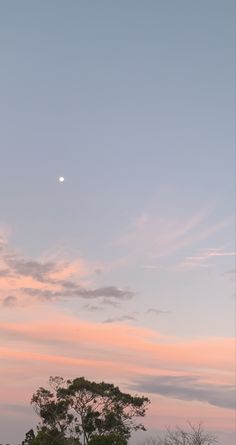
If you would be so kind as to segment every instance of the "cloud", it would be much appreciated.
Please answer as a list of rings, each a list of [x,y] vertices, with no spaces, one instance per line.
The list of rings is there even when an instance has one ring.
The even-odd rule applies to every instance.
[[[201,382],[199,377],[184,375],[172,376],[174,375],[166,375],[164,376],[155,376],[145,377],[137,382],[133,385],[134,389],[145,392],[157,394],[167,397],[190,401],[195,401],[206,402],[214,406],[230,409],[236,409],[235,386],[231,385],[219,385]]]
[[[110,306],[114,308],[119,308],[120,306],[120,302],[115,299],[110,298],[106,297],[102,297],[97,300],[103,305],[106,306]]]
[[[9,296],[5,297],[2,301],[2,305],[6,307],[10,307],[15,306],[15,305],[17,302],[17,298],[13,296]]]
[[[170,311],[155,309],[157,308],[150,308],[145,312],[149,313],[153,313],[157,315],[165,314],[169,314],[171,313]]]
[[[113,246],[127,252],[126,256],[129,263],[139,263],[139,267],[144,270],[161,270],[171,266],[176,268],[183,257],[186,257],[186,252],[198,245],[203,246],[206,240],[210,240],[223,229],[228,226],[232,226],[234,222],[234,218],[212,222],[212,217],[213,209],[209,207],[201,210],[192,215],[183,213],[179,217],[167,215],[160,216],[160,213],[153,212],[149,214],[144,214],[136,218],[127,228],[122,235],[113,242]],[[220,252],[211,252],[208,259],[211,260],[220,255]],[[232,252],[228,252],[227,256],[235,254]],[[222,256],[227,254],[222,252]]]
[[[185,257],[185,259],[180,263],[178,267],[181,269],[191,269],[201,267],[207,267],[211,266],[211,268],[214,264],[211,260],[217,259],[231,257],[231,258],[236,256],[236,252],[234,251],[225,251],[221,249],[217,249],[216,248],[212,249],[199,249],[195,255]]]
[[[104,321],[104,323],[110,323],[123,322],[136,321],[136,318],[132,316],[126,315],[122,315],[124,316],[109,318]]]
[[[84,309],[89,311],[90,312],[95,312],[103,310],[103,308],[101,306],[97,305],[89,304],[87,304],[83,306]]]
[[[111,297],[120,300],[125,300],[130,299],[135,295],[130,290],[126,290],[112,286],[106,286],[108,287],[103,287],[91,290],[85,289],[78,289],[75,293],[75,294],[84,298],[93,298],[102,297],[109,298]]]
[[[39,263],[41,262],[31,260],[29,261],[24,260],[23,258],[19,259],[15,256],[5,255],[5,260],[6,264],[10,267],[12,274],[20,275],[22,276],[31,277],[36,280],[40,282],[51,282],[50,276],[52,273],[59,270],[59,266],[54,263]]]
[[[79,258],[73,261],[65,261],[54,258],[53,261],[33,259],[28,259],[11,250],[5,240],[2,244],[2,249],[0,253],[0,299],[5,307],[15,304],[32,304],[38,301],[43,302],[50,301],[67,300],[73,298],[78,298],[97,301],[102,305],[108,305],[117,306],[120,301],[124,301],[133,298],[134,294],[131,290],[118,287],[113,285],[96,287],[89,282],[90,275],[94,275],[94,265],[87,266],[83,260]],[[14,299],[8,297],[9,294],[15,294]]]
[[[194,244],[209,237],[216,232],[229,225],[232,224],[232,221],[222,221],[211,226],[208,221],[209,213],[209,209],[205,209],[190,217],[186,217],[185,220],[180,220],[158,217],[153,214],[146,215],[136,218],[127,230],[125,234],[113,243],[118,246],[122,245],[131,246],[144,244],[159,248],[158,256],[161,255],[168,255],[186,246]]]
[[[8,269],[2,269],[4,270],[0,270],[0,277],[6,277],[10,275],[10,273]]]
[[[131,299],[134,295],[134,293],[128,290],[124,290],[113,286],[102,287],[93,289],[86,289],[76,284],[73,288],[66,290],[60,289],[62,290],[55,291],[48,289],[21,288],[21,291],[25,294],[45,300],[53,300],[74,298],[77,297],[85,299],[92,299],[97,300],[101,297],[103,297],[107,300],[100,300],[102,302],[106,304],[108,299],[126,300]]]
[[[118,320],[123,322],[122,330],[115,322],[105,323],[86,322],[73,317],[59,315],[54,309],[45,313],[44,308],[40,308],[34,316],[34,320],[30,321],[31,317],[22,323],[0,323],[0,338],[11,338],[11,346],[8,342],[9,349],[18,350],[17,343],[25,341],[25,351],[34,350],[35,344],[44,346],[42,350],[46,353],[45,345],[49,346],[48,353],[53,355],[57,351],[50,348],[57,344],[61,353],[60,345],[68,345],[64,350],[64,354],[83,358],[83,354],[87,354],[93,349],[93,359],[98,359],[102,352],[102,357],[106,356],[109,361],[111,353],[118,357],[120,353],[125,354],[125,361],[130,356],[137,373],[139,368],[145,366],[152,374],[158,369],[169,370],[184,370],[189,373],[194,369],[200,373],[204,370],[209,370],[210,373],[219,372],[219,375],[232,372],[235,341],[231,338],[207,338],[200,340],[190,340],[178,339],[161,335],[156,331],[135,326],[129,326],[127,317]],[[20,350],[24,350],[23,343]],[[52,313],[54,316],[52,322]],[[5,340],[3,344],[5,348]]]

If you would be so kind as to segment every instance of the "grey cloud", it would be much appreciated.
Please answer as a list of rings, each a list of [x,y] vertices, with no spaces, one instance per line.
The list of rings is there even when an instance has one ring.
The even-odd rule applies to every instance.
[[[49,277],[51,273],[59,271],[66,267],[66,264],[60,264],[60,265],[55,262],[43,262],[32,260],[27,260],[20,256],[14,252],[10,251],[5,243],[2,248],[2,252],[1,256],[5,264],[5,268],[2,272],[1,270],[0,273],[5,274],[4,276],[26,276],[31,277],[40,282],[51,283],[55,282]]]
[[[4,270],[0,270],[0,277],[5,277],[10,276],[10,271],[7,269],[2,269]]]
[[[64,293],[67,297],[68,295],[69,294],[64,291],[54,291],[47,289],[26,288],[20,288],[21,292],[30,296],[41,299],[42,300],[50,300],[59,299],[64,297]]]
[[[136,318],[132,316],[125,315],[123,316],[111,318],[106,319],[103,323],[112,323],[117,322],[132,321],[136,321]]]
[[[102,297],[102,298],[100,297],[98,301],[99,301],[100,304],[107,306],[112,306],[114,308],[119,308],[120,306],[119,300],[118,302],[117,299],[106,297]]]
[[[13,296],[9,296],[5,297],[2,301],[2,305],[6,307],[9,307],[14,306],[17,301],[17,298]]]
[[[49,300],[64,298],[66,299],[76,297],[87,299],[100,299],[100,297],[105,298],[105,300],[100,300],[100,302],[107,304],[108,299],[123,300],[131,299],[134,295],[132,291],[127,290],[123,290],[118,288],[114,286],[103,287],[95,289],[86,289],[75,284],[67,290],[63,289],[58,291],[55,291],[44,289],[26,288],[22,288],[21,291],[31,296]]]
[[[132,298],[133,296],[133,292],[115,287],[116,286],[106,286],[108,287],[103,287],[92,290],[85,289],[81,288],[75,291],[78,296],[81,296],[87,298],[108,297],[116,298],[119,300],[127,300]]]
[[[72,281],[66,280],[61,280],[56,283],[59,284],[64,288],[67,289],[71,289],[73,290],[78,288],[78,285]]]
[[[149,308],[147,311],[147,313],[153,313],[157,315],[164,314],[170,314],[171,312],[169,311],[156,309],[154,308]]]
[[[104,308],[101,306],[94,305],[88,304],[87,304],[83,306],[83,308],[91,312],[95,312],[100,311]]]
[[[198,377],[181,375],[183,376],[178,376],[166,375],[168,376],[145,377],[141,379],[133,385],[134,389],[141,391],[178,399],[190,401],[196,401],[205,402],[215,406],[231,409],[235,409],[236,404],[235,395],[235,387],[232,385],[216,385],[200,382]]]
[[[12,257],[7,259],[7,263],[15,273],[24,276],[29,276],[37,280],[38,281],[43,282],[48,281],[48,275],[53,272],[57,270],[56,264],[55,264],[51,262],[41,263],[37,261],[26,261],[23,259],[19,259],[13,256],[10,256]]]

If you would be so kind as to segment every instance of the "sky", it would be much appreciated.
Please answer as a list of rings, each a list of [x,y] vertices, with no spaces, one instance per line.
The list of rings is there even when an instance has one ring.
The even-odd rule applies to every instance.
[[[127,392],[147,395],[152,401],[144,423],[151,435],[167,426],[184,425],[187,418],[193,422],[203,421],[206,428],[216,433],[223,445],[233,445],[235,426],[235,204],[235,2],[231,0],[157,0],[81,1],[43,0],[39,2],[3,0],[0,4],[0,143],[1,164],[0,187],[0,376],[2,384],[0,398],[0,441],[17,444],[38,420],[30,405],[30,398],[39,386],[47,386],[49,375],[61,375],[66,378],[81,376],[98,381],[112,382]],[[61,175],[66,179],[62,184],[58,179]]]

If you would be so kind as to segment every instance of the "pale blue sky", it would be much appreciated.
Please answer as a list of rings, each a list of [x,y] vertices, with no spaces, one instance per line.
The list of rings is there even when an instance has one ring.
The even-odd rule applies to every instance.
[[[1,223],[9,227],[14,244],[31,257],[62,244],[90,260],[113,260],[127,255],[126,250],[111,247],[114,240],[120,237],[134,220],[147,213],[153,218],[176,219],[183,222],[206,208],[210,208],[210,224],[232,218],[234,191],[234,30],[233,1],[179,1],[84,2],[80,1],[20,2],[1,2],[1,69],[0,73],[1,95]],[[164,274],[157,280],[152,272],[145,273],[127,268],[114,277],[138,291],[156,293]],[[199,247],[230,248],[232,225],[216,235],[213,244],[206,239]],[[61,188],[56,178],[62,174],[67,179]]]
[[[233,1],[166,1],[98,1],[81,1],[19,2],[1,1],[1,149],[2,153],[1,198],[3,219],[11,224],[13,220],[18,228],[18,236],[30,252],[36,252],[46,245],[70,234],[73,244],[86,229],[89,239],[95,243],[119,229],[130,219],[142,212],[161,190],[168,188],[169,194],[176,193],[184,197],[183,202],[197,207],[216,199],[223,213],[232,213],[234,144],[234,30]],[[57,189],[56,178],[61,172],[68,180],[64,191]],[[35,239],[35,230],[43,233]]]

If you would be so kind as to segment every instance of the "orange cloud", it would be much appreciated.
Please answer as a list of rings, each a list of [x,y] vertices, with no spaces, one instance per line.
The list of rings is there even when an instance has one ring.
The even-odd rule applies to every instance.
[[[102,361],[102,365],[112,367],[112,363],[116,362],[139,372],[152,372],[157,369],[168,369],[174,371],[199,372],[203,370],[211,370],[216,373],[218,377],[231,374],[233,370],[234,339],[228,338],[211,338],[203,340],[179,340],[169,337],[164,337],[153,330],[125,325],[110,325],[80,321],[72,317],[59,316],[52,322],[48,320],[23,323],[0,323],[1,336],[8,339],[9,348],[21,344],[21,352],[33,360],[37,360],[37,355],[41,350],[48,351],[48,354],[43,354],[42,359],[49,362],[53,361],[74,364],[78,363],[78,359],[74,355],[74,351],[81,361],[88,358],[88,353],[95,361],[89,359],[88,363],[94,366]],[[9,357],[14,358],[13,351],[9,349]],[[64,352],[62,357],[58,352],[61,348]],[[16,358],[21,353],[16,350]],[[6,355],[8,349],[4,349]],[[34,351],[32,356],[32,346]]]
[[[110,325],[82,321],[70,316],[62,315],[56,312],[52,323],[52,309],[47,315],[41,309],[37,314],[33,311],[28,311],[28,317],[21,323],[0,322],[0,336],[1,340],[0,351],[1,362],[0,373],[2,384],[1,397],[2,403],[24,403],[28,405],[32,394],[38,387],[47,385],[47,380],[50,375],[61,375],[65,377],[74,377],[83,375],[90,379],[112,381],[128,391],[134,392],[133,384],[141,377],[151,381],[157,376],[161,377],[170,376],[196,380],[205,387],[217,387],[222,388],[225,384],[231,388],[234,381],[233,363],[234,351],[234,339],[228,338],[213,338],[198,340],[183,340],[164,336],[153,330],[125,325]],[[197,419],[200,414],[208,424],[214,428],[218,424],[227,429],[232,428],[232,415],[230,410],[220,406],[213,406],[208,403],[195,400],[179,400],[150,393],[151,403],[150,413],[147,418],[147,424],[154,427],[163,427],[171,423],[181,423],[183,418]],[[141,393],[147,394],[145,390],[139,389]]]

